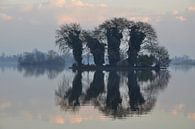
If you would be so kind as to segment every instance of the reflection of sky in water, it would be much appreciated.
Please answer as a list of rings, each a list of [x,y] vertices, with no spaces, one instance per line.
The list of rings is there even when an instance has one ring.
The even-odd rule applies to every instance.
[[[195,97],[194,93],[195,89],[194,84],[195,69],[190,69],[187,73],[182,71],[177,71],[170,69],[171,78],[168,85],[165,89],[160,91],[157,96],[157,101],[152,111],[145,115],[138,115],[134,114],[133,117],[128,117],[125,119],[113,119],[109,117],[105,117],[97,108],[91,105],[81,106],[77,112],[69,111],[64,112],[56,102],[55,92],[64,77],[69,78],[73,81],[74,75],[71,71],[63,71],[58,73],[60,74],[53,79],[48,78],[47,74],[42,74],[44,75],[38,77],[32,76],[25,78],[24,70],[20,73],[16,70],[10,69],[6,69],[4,72],[0,71],[0,128],[7,129],[13,128],[18,129],[35,128],[39,129],[46,128],[90,128],[131,128],[140,129],[144,127],[153,129],[160,128],[176,128],[181,129],[185,128],[192,129],[195,127],[194,120],[195,122],[195,107],[194,103]],[[94,75],[94,73],[89,73],[89,76],[86,72],[81,74],[84,76],[81,83],[91,83]],[[82,91],[83,89],[84,94],[90,85],[84,85]],[[120,93],[125,93],[124,88],[120,88]],[[105,81],[109,75],[105,71]],[[70,83],[71,86],[71,80]]]

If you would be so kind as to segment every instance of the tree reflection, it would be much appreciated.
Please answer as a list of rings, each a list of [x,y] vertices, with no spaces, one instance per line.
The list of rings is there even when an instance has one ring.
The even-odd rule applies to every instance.
[[[151,111],[155,104],[158,93],[165,88],[168,84],[170,76],[168,71],[164,70],[160,71],[132,70],[126,72],[122,72],[114,71],[104,72],[99,70],[95,72],[90,84],[83,83],[82,79],[87,77],[78,70],[73,80],[74,81],[70,81],[71,78],[65,77],[63,79],[55,93],[56,97],[57,103],[62,109],[66,111],[70,109],[73,111],[78,110],[80,106],[83,106],[87,104],[92,105],[95,107],[105,115],[110,117],[117,118],[122,118],[134,115],[135,114],[140,115],[145,114]]]
[[[132,111],[135,111],[140,110],[139,107],[141,105],[145,102],[145,100],[140,90],[140,85],[139,87],[137,79],[138,77],[136,71],[129,71],[128,76],[128,80],[129,98],[130,99],[129,104]]]
[[[80,103],[80,97],[82,94],[82,73],[79,71],[78,70],[72,82],[72,86],[70,88],[69,82],[66,78],[65,76],[63,80],[59,85],[59,89],[55,93],[58,98],[59,98],[61,99],[57,99],[57,103],[61,105],[61,107],[65,110],[72,109],[73,111],[77,110],[80,105],[81,101]]]
[[[24,77],[29,77],[33,76],[37,77],[42,76],[46,74],[47,75],[49,79],[53,79],[57,77],[65,68],[65,66],[61,65],[45,65],[41,66],[27,65],[19,65],[18,64],[17,69],[19,72],[23,72]]]
[[[91,84],[90,85],[89,89],[87,90],[85,98],[85,102],[91,100],[91,99],[95,99],[101,94],[104,92],[105,85],[104,82],[104,73],[101,71],[96,71],[94,74],[94,78]]]
[[[119,90],[120,84],[120,77],[117,73],[116,71],[111,71],[109,74],[107,86],[107,93],[106,104],[103,110],[101,111],[106,112],[108,113],[106,114],[110,114],[110,112],[113,116],[114,115],[116,114],[118,110],[121,105],[122,100],[120,94]]]
[[[81,83],[82,76],[80,71],[78,71],[73,81],[72,85],[72,89],[69,89],[67,93],[64,97],[64,98],[68,98],[68,102],[70,106],[78,106],[80,105],[79,98],[82,93],[82,81]]]

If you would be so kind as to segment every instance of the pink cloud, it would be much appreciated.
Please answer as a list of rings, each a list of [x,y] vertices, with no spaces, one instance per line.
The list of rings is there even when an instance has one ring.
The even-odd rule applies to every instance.
[[[24,117],[26,118],[24,119],[32,120],[34,116],[34,114],[32,112],[28,111],[23,111],[21,112]]]
[[[130,17],[129,19],[135,21],[149,22],[151,19],[150,17],[146,16],[132,16],[134,17]]]
[[[100,4],[97,6],[104,8],[109,7],[105,4]]]
[[[80,0],[72,0],[72,2],[71,2],[73,6],[78,7],[94,7],[94,5],[93,4],[85,3]]]
[[[180,21],[185,22],[183,21],[188,21],[186,20],[188,19],[183,16],[176,16],[175,18]]]
[[[43,7],[50,8],[57,8],[55,7],[59,8],[63,8],[61,7],[67,8],[71,8],[69,9],[76,8],[93,8],[97,7],[102,8],[106,8],[107,6],[106,4],[102,3],[95,4],[87,2],[83,2],[82,0],[49,0],[48,4],[41,4],[40,3],[39,8],[45,8]]]
[[[8,101],[2,100],[0,100],[0,109],[5,109],[10,107],[11,105],[12,104]]]
[[[34,6],[29,4],[30,5],[24,5],[26,6],[22,7],[21,11],[24,12],[31,12],[33,10]]]
[[[84,2],[80,0],[71,0],[70,5],[70,6],[74,7],[85,8],[92,8],[97,7],[106,8],[107,6],[107,5],[102,3],[98,4],[95,4]]]
[[[172,13],[172,15],[178,15],[179,13],[179,11],[177,10],[173,10]]]
[[[195,5],[191,6],[190,6],[186,9],[191,12],[195,12]]]
[[[188,118],[194,121],[195,121],[195,113],[188,113]]]
[[[73,23],[74,21],[74,23],[78,21],[76,19],[66,15],[60,15],[62,16],[58,16],[57,19],[57,24],[59,25],[67,23]]]
[[[4,20],[5,21],[9,21],[13,20],[13,17],[4,13],[0,13],[0,19]]]
[[[50,5],[58,7],[63,7],[65,4],[65,0],[50,0]]]

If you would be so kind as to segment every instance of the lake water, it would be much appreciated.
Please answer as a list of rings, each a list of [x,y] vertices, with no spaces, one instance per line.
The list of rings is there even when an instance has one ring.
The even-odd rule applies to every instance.
[[[0,68],[0,129],[83,129],[119,129],[130,129],[128,128],[137,129],[195,129],[195,78],[195,68],[177,67],[171,67],[167,70],[157,72],[153,71],[107,71],[85,72],[73,72],[67,68],[63,68],[59,67],[55,68],[51,67],[47,68],[43,67],[32,67],[2,66]]]

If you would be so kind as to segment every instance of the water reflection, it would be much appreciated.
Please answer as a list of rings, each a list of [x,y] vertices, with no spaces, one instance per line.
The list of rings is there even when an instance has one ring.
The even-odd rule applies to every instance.
[[[60,73],[64,71],[65,67],[62,65],[53,65],[55,66],[51,65],[37,66],[25,65],[18,65],[17,68],[18,71],[23,73],[24,77],[33,77],[31,76],[37,77],[45,75],[48,75],[46,76],[50,79],[53,79],[57,77]]]
[[[155,104],[159,91],[163,90],[168,84],[170,76],[169,72],[165,70],[159,71],[155,71],[131,70],[127,72],[109,71],[110,72],[99,71],[93,72],[95,73],[90,73],[90,77],[80,71],[76,72],[73,80],[71,82],[71,78],[64,76],[58,88],[55,92],[56,98],[56,103],[65,111],[72,111],[74,112],[79,110],[82,106],[87,105],[93,105],[97,109],[107,116],[114,118],[123,118],[134,115],[134,114],[139,115],[146,114],[152,110]],[[89,83],[85,83],[84,79],[85,80],[89,80]],[[93,79],[91,76],[93,74]]]
[[[189,72],[190,70],[195,68],[195,65],[170,65],[170,68],[174,70],[174,71],[178,71]]]
[[[6,71],[7,70],[16,70],[17,68],[17,63],[4,63],[0,62],[0,72],[2,72],[2,73]]]

